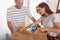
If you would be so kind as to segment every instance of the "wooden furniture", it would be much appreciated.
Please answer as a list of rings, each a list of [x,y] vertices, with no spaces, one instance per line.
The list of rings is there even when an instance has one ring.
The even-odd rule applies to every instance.
[[[38,30],[35,34],[30,32],[26,30],[25,31],[21,31],[13,33],[12,36],[11,40],[47,40],[47,34],[46,33],[42,33],[39,31],[38,33]]]

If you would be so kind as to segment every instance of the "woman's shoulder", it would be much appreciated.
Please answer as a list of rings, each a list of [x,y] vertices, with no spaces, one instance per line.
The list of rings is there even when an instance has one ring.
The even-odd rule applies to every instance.
[[[60,14],[59,13],[55,13],[53,14],[52,15],[52,20],[55,22],[60,22]]]
[[[60,13],[53,13],[52,16],[55,17],[60,17]]]

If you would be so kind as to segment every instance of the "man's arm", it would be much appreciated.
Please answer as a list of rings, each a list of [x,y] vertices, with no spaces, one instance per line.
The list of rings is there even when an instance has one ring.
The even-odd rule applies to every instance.
[[[8,27],[13,34],[14,31],[11,21],[12,16],[10,8],[8,8],[7,11],[7,23]]]
[[[31,28],[31,27],[33,24],[36,25],[40,25],[38,24],[42,22],[40,21],[42,20],[38,19],[37,22],[34,17],[30,18],[33,22],[33,23],[32,23],[26,27],[25,26],[26,29]]]
[[[39,25],[39,23],[42,23],[40,18],[37,20],[34,19],[36,18],[32,17],[31,20],[33,21],[34,25]]]
[[[34,17],[29,18],[34,22],[32,23],[36,22],[36,19]]]
[[[36,21],[34,17],[30,17],[32,18],[29,17],[33,22],[33,23],[32,23],[26,27],[25,26],[26,29],[31,28],[32,24],[33,25],[34,21],[35,23]]]
[[[8,27],[13,34],[14,31],[13,27],[10,21],[7,21]]]
[[[24,28],[28,29],[31,28],[31,27],[33,23],[31,24]]]

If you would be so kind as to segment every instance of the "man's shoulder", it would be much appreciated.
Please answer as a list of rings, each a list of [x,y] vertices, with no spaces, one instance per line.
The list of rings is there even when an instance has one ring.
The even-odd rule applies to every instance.
[[[9,6],[11,7],[7,8],[7,10],[13,9],[15,7],[13,6]]]

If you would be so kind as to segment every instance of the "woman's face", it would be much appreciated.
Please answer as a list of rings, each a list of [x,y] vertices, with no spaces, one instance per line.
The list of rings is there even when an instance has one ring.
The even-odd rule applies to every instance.
[[[41,14],[39,15],[44,15],[45,13],[45,8],[37,7],[37,13]]]

